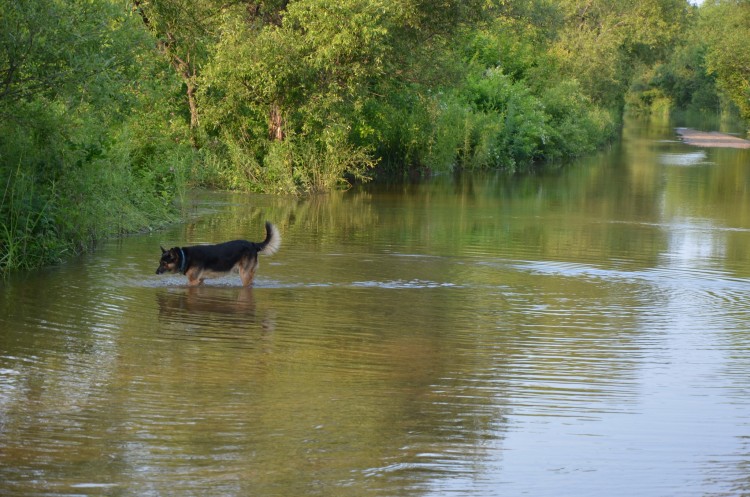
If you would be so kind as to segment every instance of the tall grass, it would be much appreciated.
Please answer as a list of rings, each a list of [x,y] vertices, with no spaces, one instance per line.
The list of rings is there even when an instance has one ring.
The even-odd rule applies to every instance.
[[[177,219],[180,200],[184,197],[192,156],[189,150],[174,149],[158,157],[152,156],[143,165],[132,159],[135,152],[132,142],[110,147],[94,158],[64,165],[65,174],[52,174],[27,157],[21,156],[14,170],[0,168],[0,179],[3,189],[0,198],[0,276],[12,270],[28,269],[56,263],[67,257],[90,249],[100,240],[125,233],[154,229]]]
[[[54,243],[54,236],[50,236],[48,230],[51,199],[55,194],[55,188],[52,184],[47,195],[42,195],[38,192],[34,181],[18,167],[7,179],[0,204],[3,221],[0,225],[0,272],[10,269],[34,267],[51,261],[53,252],[60,253],[65,251],[62,246],[53,251],[49,250],[50,245]]]
[[[199,185],[219,188],[285,195],[300,195],[313,194],[348,188],[355,181],[367,181],[369,172],[377,163],[368,148],[351,143],[342,127],[331,125],[315,135],[290,134],[282,141],[258,140],[251,144],[228,136],[223,143],[206,146],[200,153],[201,165],[191,179]]]

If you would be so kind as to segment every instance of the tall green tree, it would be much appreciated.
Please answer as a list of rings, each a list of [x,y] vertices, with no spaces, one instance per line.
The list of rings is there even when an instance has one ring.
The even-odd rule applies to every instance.
[[[564,73],[576,78],[595,101],[611,108],[619,109],[623,107],[625,93],[635,72],[635,65],[639,63],[653,64],[665,56],[677,40],[689,14],[689,4],[684,0],[559,0],[558,4],[563,14],[563,20],[556,41],[551,49],[561,62]]]
[[[104,0],[74,4],[53,0],[30,0],[23,2],[0,0],[0,117],[6,129],[0,138],[5,159],[2,166],[9,167],[22,163],[53,180],[63,174],[67,165],[81,161],[96,153],[110,138],[107,133],[108,127],[123,119],[134,104],[138,90],[139,54],[134,49],[145,40],[116,3]]]
[[[357,138],[373,132],[364,112],[368,105],[404,87],[398,81],[413,83],[439,74],[439,67],[427,65],[428,56],[442,51],[449,35],[482,12],[479,1],[464,2],[445,0],[436,10],[434,3],[417,0],[306,0],[289,3],[278,15],[280,22],[261,22],[238,11],[226,11],[219,41],[204,72],[202,100],[206,108],[207,134],[218,139],[224,154],[243,171],[251,182],[279,181],[286,184],[282,189],[326,188],[339,182],[310,170],[310,154],[315,151],[325,158],[316,163],[338,164],[339,180],[347,176],[360,177],[373,161],[369,144]],[[414,61],[419,61],[425,71],[416,70]],[[414,56],[415,51],[424,55],[421,59]],[[337,151],[347,151],[348,159]]]
[[[133,7],[141,19],[144,25],[154,36],[159,50],[170,64],[183,83],[191,130],[191,141],[196,148],[198,141],[199,112],[196,97],[198,70],[201,64],[205,63],[207,47],[211,43],[213,26],[221,8],[217,2],[202,0],[170,0],[166,1],[156,0],[133,0]]]
[[[708,46],[706,60],[708,70],[716,76],[718,85],[732,100],[737,106],[745,119],[750,119],[750,50],[748,50],[748,39],[750,39],[750,3],[746,0],[707,0],[700,8],[701,17],[703,22],[701,32]]]
[[[144,25],[154,36],[159,50],[183,82],[191,132],[191,141],[194,147],[199,148],[200,112],[197,96],[202,68],[210,62],[210,56],[221,36],[221,29],[228,18],[238,18],[260,30],[265,25],[279,25],[289,0],[133,0],[133,7],[142,20]]]
[[[152,43],[142,26],[117,0],[95,0],[74,3],[58,0],[29,0],[22,2],[0,0],[0,186],[0,270],[54,262],[62,253],[75,253],[89,246],[96,239],[123,231],[138,229],[168,217],[168,204],[174,194],[175,176],[154,170],[153,154],[179,149],[169,132],[168,120],[171,79],[163,79],[162,69],[153,54]]]

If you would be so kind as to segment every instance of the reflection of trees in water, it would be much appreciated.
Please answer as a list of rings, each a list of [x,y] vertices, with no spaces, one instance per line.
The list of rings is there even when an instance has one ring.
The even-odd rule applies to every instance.
[[[174,347],[164,347],[152,360],[138,360],[153,365],[153,371],[141,371],[139,376],[146,379],[139,396],[154,388],[161,391],[161,399],[173,399],[159,405],[159,418],[182,419],[188,406],[201,406],[191,414],[191,425],[179,425],[168,433],[161,432],[158,423],[145,420],[141,426],[145,443],[132,458],[157,458],[152,462],[178,470],[181,465],[190,465],[189,459],[213,456],[234,462],[231,471],[245,490],[263,493],[279,487],[290,495],[335,487],[337,495],[397,494],[408,491],[410,495],[443,479],[480,471],[504,427],[504,413],[496,407],[495,390],[486,382],[466,382],[464,374],[474,375],[473,369],[489,367],[471,341],[451,344],[451,332],[456,326],[449,307],[429,308],[434,299],[425,293],[408,307],[393,304],[391,291],[337,288],[254,289],[244,289],[240,299],[237,288],[175,288],[158,293],[160,334],[176,340]],[[274,311],[275,332],[258,339],[264,315],[271,315]],[[157,447],[166,443],[176,448],[169,463],[159,457]],[[180,485],[180,481],[163,481],[164,485]]]

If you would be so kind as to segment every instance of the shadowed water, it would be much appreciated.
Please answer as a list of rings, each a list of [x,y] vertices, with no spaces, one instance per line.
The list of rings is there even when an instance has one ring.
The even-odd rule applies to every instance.
[[[593,496],[742,495],[750,488],[750,151],[693,148],[675,141],[673,128],[630,123],[620,144],[599,155],[555,171],[518,178],[495,175],[438,176],[419,185],[372,185],[360,190],[304,199],[198,192],[192,198],[188,222],[164,231],[103,244],[96,252],[57,267],[12,277],[0,285],[0,495],[233,496],[431,496],[560,495]],[[261,240],[266,218],[278,225],[284,240],[277,256],[262,258],[254,289],[243,289],[236,274],[190,289],[181,275],[155,275],[160,246],[216,242],[240,237]]]

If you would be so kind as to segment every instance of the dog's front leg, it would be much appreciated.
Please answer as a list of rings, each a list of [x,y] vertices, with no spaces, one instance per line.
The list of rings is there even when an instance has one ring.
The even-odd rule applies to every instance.
[[[205,278],[200,278],[200,273],[193,270],[189,270],[186,274],[188,278],[188,286],[194,287],[202,284]]]

